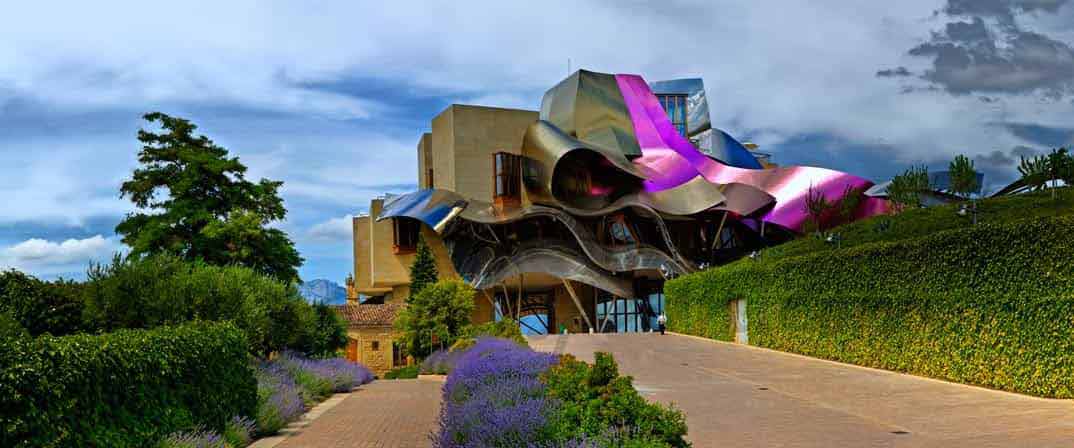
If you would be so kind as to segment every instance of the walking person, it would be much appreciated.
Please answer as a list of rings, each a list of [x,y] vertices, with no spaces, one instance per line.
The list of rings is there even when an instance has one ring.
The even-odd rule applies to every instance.
[[[666,323],[667,319],[665,314],[663,312],[658,316],[657,321],[659,329],[661,335],[665,334]]]

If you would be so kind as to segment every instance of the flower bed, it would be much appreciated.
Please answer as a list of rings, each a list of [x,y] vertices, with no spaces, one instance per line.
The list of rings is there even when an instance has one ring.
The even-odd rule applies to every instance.
[[[505,339],[479,338],[474,346],[459,353],[443,389],[443,403],[439,419],[439,431],[433,436],[435,448],[504,447],[578,447],[623,446],[680,447],[689,446],[682,438],[687,430],[681,412],[646,402],[633,388],[631,378],[620,376],[610,355],[598,353],[598,363],[592,367],[569,356],[560,358],[552,354],[535,352],[526,347]]]
[[[173,434],[161,444],[167,448],[208,448],[245,446],[256,436],[273,435],[289,423],[298,419],[306,411],[335,392],[345,392],[373,380],[373,374],[362,365],[353,363],[341,358],[323,359],[309,359],[293,352],[285,352],[273,360],[260,362],[256,369],[257,387],[257,412],[254,420],[236,418],[227,426],[222,434],[200,428]]]

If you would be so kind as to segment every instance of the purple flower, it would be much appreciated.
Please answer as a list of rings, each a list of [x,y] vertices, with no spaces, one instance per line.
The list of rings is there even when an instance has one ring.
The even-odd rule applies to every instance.
[[[439,419],[439,431],[433,438],[434,447],[439,448],[531,446],[547,423],[547,417],[553,406],[544,396],[544,387],[538,377],[558,361],[555,355],[535,352],[512,341],[493,338],[479,338],[474,346],[462,352],[455,361],[455,366],[449,375],[443,389],[443,402]]]
[[[174,433],[161,442],[161,447],[166,448],[227,448],[226,443],[220,435],[202,428],[193,429],[195,430]]]

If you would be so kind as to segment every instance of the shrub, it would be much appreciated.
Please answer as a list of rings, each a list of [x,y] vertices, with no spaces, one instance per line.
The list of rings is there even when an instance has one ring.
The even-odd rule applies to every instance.
[[[236,416],[229,421],[222,434],[223,439],[232,447],[245,447],[251,443],[256,430],[256,423],[249,418]]]
[[[237,266],[222,267],[184,261],[173,256],[162,255],[145,257],[116,256],[110,265],[92,265],[84,288],[86,321],[94,328],[105,331],[123,328],[150,328],[195,320],[232,321],[246,334],[252,353],[261,356],[287,348],[318,354],[329,353],[345,345],[345,328],[341,320],[330,309],[317,311],[302,298],[294,286],[248,268]]]
[[[417,378],[419,371],[419,366],[415,365],[411,366],[408,366],[396,368],[384,374],[384,379],[410,379]]]
[[[1074,352],[1074,261],[1069,257],[1074,249],[1074,217],[1066,216],[949,230],[910,240],[874,243],[808,255],[756,261],[748,260],[676,279],[666,284],[668,315],[672,330],[725,340],[732,338],[728,300],[747,298],[750,342],[758,345],[842,361],[1024,393],[1061,398],[1074,398],[1074,367],[1069,354]]]
[[[61,281],[54,283],[47,283],[20,272],[12,270],[0,272],[0,314],[6,314],[31,335],[50,334],[58,336],[78,332],[82,327],[82,301],[74,294],[75,288],[70,282]]]
[[[288,372],[281,364],[263,363],[257,370],[258,396],[257,410],[255,420],[258,433],[264,435],[275,434],[288,423],[297,419],[306,410],[302,397],[302,391]]]
[[[538,377],[557,361],[554,355],[536,352],[506,340],[481,337],[473,347],[463,353],[457,366],[448,377],[443,389],[443,396],[438,433],[432,445],[437,448],[462,447],[505,447],[528,446],[537,440],[546,422],[546,417],[550,411],[550,403],[544,396],[544,388]]]
[[[546,430],[546,439],[561,441],[570,440],[616,440],[615,446],[634,446],[685,447],[690,445],[684,439],[687,429],[684,415],[678,410],[647,402],[633,387],[631,377],[619,375],[617,366],[611,354],[597,352],[592,367],[568,355],[562,356],[558,364],[541,377],[547,386],[547,396],[556,403]]]
[[[193,430],[174,433],[162,441],[159,446],[162,448],[229,448],[227,442],[221,435],[203,428],[198,428]]]
[[[231,324],[197,322],[174,327],[163,327],[151,330],[121,330],[110,334],[6,339],[0,340],[0,440],[0,446],[88,446],[139,447],[155,445],[174,431],[200,426],[218,432],[234,415],[252,415],[256,405],[256,384],[243,334]]]
[[[561,359],[551,354],[535,352],[526,347],[504,339],[479,338],[474,346],[464,351],[445,383],[438,431],[434,439],[434,447],[594,447],[688,447],[682,437],[686,431],[684,419],[680,412],[647,402],[633,389],[630,378],[619,376],[614,360],[607,354],[598,354],[596,366],[592,367],[569,356]]]
[[[420,367],[420,373],[425,374],[433,374],[444,375],[449,374],[456,364],[459,357],[470,347],[467,347],[460,350],[437,350],[424,359]],[[476,344],[476,339],[473,343]]]
[[[467,283],[457,280],[444,280],[425,287],[419,292],[408,299],[408,306],[401,310],[395,322],[396,328],[402,331],[400,341],[405,352],[422,359],[438,348],[450,347],[470,324],[475,292]]]

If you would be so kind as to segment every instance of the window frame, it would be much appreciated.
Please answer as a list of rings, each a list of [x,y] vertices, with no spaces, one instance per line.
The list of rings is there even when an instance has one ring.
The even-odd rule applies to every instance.
[[[416,252],[418,241],[420,237],[421,225],[419,221],[408,218],[392,217],[393,229],[393,252],[396,254],[406,254]]]

